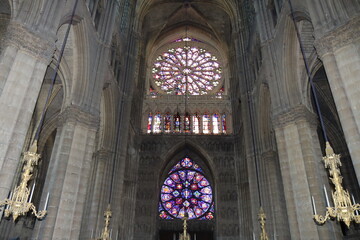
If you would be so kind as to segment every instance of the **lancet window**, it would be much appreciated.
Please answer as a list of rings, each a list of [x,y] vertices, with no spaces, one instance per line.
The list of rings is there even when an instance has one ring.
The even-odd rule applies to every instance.
[[[162,114],[158,113],[154,116],[150,113],[148,114],[147,129],[147,133],[155,133],[153,134],[162,133],[181,133],[204,134],[227,134],[226,119],[226,114],[221,114],[216,113],[212,115],[206,114],[201,115],[195,114],[191,115],[187,112],[185,115],[181,115],[178,113],[174,114],[172,118],[169,113]],[[170,127],[173,126],[173,129]]]

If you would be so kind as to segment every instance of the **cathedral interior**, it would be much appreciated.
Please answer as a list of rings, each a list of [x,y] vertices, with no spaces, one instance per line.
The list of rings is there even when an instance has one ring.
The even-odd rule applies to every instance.
[[[360,239],[360,0],[54,0],[0,0],[0,239],[189,240],[325,240]]]

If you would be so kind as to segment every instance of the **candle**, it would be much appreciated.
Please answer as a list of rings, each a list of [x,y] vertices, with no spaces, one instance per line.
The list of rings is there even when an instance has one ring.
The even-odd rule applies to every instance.
[[[253,240],[256,240],[255,233],[253,231]]]
[[[328,196],[327,191],[325,185],[323,186],[326,199],[327,208],[328,207],[330,207]]]
[[[49,197],[49,193],[48,191],[46,200],[44,210],[47,210],[48,203]]]
[[[93,229],[91,229],[91,239],[93,239]]]
[[[13,194],[11,190],[9,197],[9,201],[10,199],[11,201],[12,197]],[[9,209],[10,205],[9,207],[9,204],[7,204],[6,209]]]
[[[351,195],[352,197],[353,205],[355,205],[356,204],[353,194]],[[359,215],[359,214],[358,210],[355,210],[355,214],[358,215]]]
[[[314,199],[313,195],[312,197],[312,203],[314,214],[315,215],[317,215],[315,202]]]
[[[32,199],[35,186],[35,181],[32,187],[31,193],[28,201],[30,203]]]
[[[194,240],[196,240],[196,233],[194,233]]]

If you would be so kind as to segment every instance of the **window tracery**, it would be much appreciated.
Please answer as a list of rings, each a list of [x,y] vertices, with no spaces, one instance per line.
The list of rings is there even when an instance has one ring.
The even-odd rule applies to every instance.
[[[206,178],[202,169],[193,160],[186,156],[171,169],[161,188],[159,207],[159,214],[160,218],[167,219],[183,218],[187,211],[190,220],[191,219],[210,220],[214,218],[214,204],[213,191],[209,181]]]

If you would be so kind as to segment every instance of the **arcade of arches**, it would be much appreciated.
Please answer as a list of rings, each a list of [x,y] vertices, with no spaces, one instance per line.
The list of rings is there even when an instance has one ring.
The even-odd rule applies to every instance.
[[[28,150],[35,135],[39,137],[38,150],[42,157],[29,182],[30,187],[35,186],[31,201],[42,210],[49,192],[47,215],[42,221],[30,214],[19,217],[16,222],[3,216],[4,207],[0,208],[0,239],[91,239],[99,236],[104,224],[103,213],[110,202],[112,213],[110,226],[112,239],[135,240],[177,240],[182,229],[182,216],[189,214],[188,230],[193,240],[240,240],[260,239],[260,227],[257,214],[261,205],[267,215],[266,228],[270,239],[318,239],[360,239],[360,226],[354,223],[348,228],[342,223],[331,220],[320,226],[313,221],[312,196],[318,213],[325,214],[326,204],[323,188],[330,192],[334,189],[321,160],[325,149],[325,141],[319,119],[323,118],[327,136],[336,153],[341,154],[343,186],[360,202],[360,2],[356,0],[290,0],[272,0],[36,0],[28,1],[0,0],[0,201],[7,198],[20,181],[22,153]],[[313,80],[316,97],[311,90],[306,65]],[[316,109],[315,97],[321,110],[321,116]],[[46,96],[52,87],[49,102]],[[44,105],[47,112],[42,120]],[[40,121],[41,131],[36,135]],[[53,80],[58,63],[57,77]],[[59,63],[64,44],[63,57]]]

